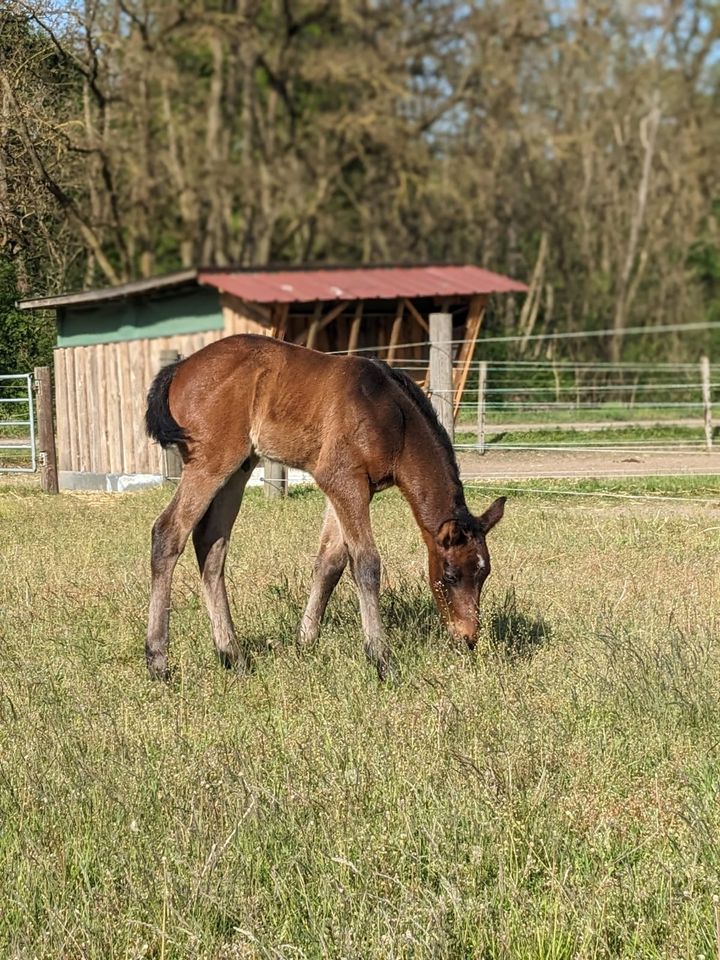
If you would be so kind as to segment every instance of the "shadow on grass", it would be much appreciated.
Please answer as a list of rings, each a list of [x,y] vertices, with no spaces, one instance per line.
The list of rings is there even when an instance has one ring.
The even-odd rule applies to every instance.
[[[262,601],[237,612],[238,632],[251,659],[285,648],[295,646],[299,624],[307,597],[302,586],[285,578],[265,588]],[[429,589],[419,580],[405,580],[383,587],[380,598],[382,619],[394,650],[399,651],[449,640]],[[539,648],[550,641],[552,632],[546,620],[538,615],[533,616],[520,609],[514,590],[510,588],[501,601],[486,610],[490,643],[493,651],[510,661],[531,660]],[[354,589],[346,585],[336,591],[328,606],[321,629],[356,635],[360,635],[361,627],[358,604]]]
[[[531,660],[542,645],[551,641],[552,631],[546,620],[539,615],[531,616],[519,609],[514,589],[509,589],[506,593],[501,605],[492,612],[490,624],[490,638],[494,649],[508,660]]]

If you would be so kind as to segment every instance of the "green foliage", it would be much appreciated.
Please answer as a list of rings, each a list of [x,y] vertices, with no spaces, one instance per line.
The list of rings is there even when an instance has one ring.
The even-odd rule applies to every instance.
[[[51,315],[43,315],[36,312],[21,312],[15,306],[18,293],[14,266],[6,259],[0,258],[0,374],[21,373],[30,372],[35,365],[50,365],[52,361],[52,351],[55,340],[55,324]]]

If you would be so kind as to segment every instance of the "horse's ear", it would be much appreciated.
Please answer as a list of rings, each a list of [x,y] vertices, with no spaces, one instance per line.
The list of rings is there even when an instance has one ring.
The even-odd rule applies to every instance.
[[[504,514],[504,509],[507,498],[503,496],[495,500],[487,510],[482,515],[477,518],[477,523],[480,530],[483,534],[487,534],[502,518]]]
[[[467,542],[468,537],[467,533],[456,520],[448,520],[442,524],[436,536],[436,541],[445,551],[451,547],[459,546]]]

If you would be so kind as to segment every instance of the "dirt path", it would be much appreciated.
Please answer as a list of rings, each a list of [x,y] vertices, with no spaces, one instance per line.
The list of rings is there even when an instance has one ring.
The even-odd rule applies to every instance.
[[[624,451],[616,448],[605,450],[560,450],[494,449],[491,445],[483,457],[473,451],[460,451],[458,457],[463,479],[492,480],[606,478],[689,475],[707,475],[720,477],[720,449],[710,453],[697,449],[654,452],[631,449]],[[34,475],[25,473],[0,474],[0,483],[27,482]],[[538,425],[512,425],[512,429],[531,429]],[[301,477],[291,478],[291,482],[300,482]],[[255,482],[261,483],[259,473]],[[499,425],[495,425],[496,430],[504,429]]]
[[[703,451],[672,451],[657,453],[632,451],[582,451],[494,450],[490,448],[483,457],[472,451],[458,454],[463,480],[474,478],[484,479],[571,478],[598,478],[691,475],[711,475],[720,477],[720,452],[707,453]]]

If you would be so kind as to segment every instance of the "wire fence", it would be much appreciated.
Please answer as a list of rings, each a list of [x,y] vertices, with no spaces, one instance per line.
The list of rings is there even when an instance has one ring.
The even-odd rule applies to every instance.
[[[589,363],[513,362],[505,360],[463,364],[466,383],[460,398],[453,391],[434,391],[453,399],[456,411],[455,444],[457,451],[582,454],[655,455],[669,454],[702,455],[712,448],[712,434],[707,431],[708,397],[720,387],[720,368],[687,363]],[[454,363],[455,383],[459,380],[460,364]],[[485,369],[482,379],[478,375],[481,365]]]
[[[493,345],[527,342],[528,338],[520,335],[487,336],[478,341],[452,339],[379,345],[354,351],[386,358],[425,386],[430,395],[452,405],[455,418],[455,449],[462,454],[479,453],[491,460],[515,461],[511,473],[519,477],[520,461],[540,455],[562,457],[564,476],[598,476],[598,461],[604,459],[603,472],[620,475],[625,468],[616,465],[639,459],[649,465],[663,457],[673,459],[676,467],[694,473],[713,448],[712,400],[720,385],[720,365],[690,361],[533,359],[480,359],[478,352],[493,353]],[[646,337],[688,331],[720,329],[720,323],[701,322],[626,329],[624,335]],[[428,383],[429,369],[427,354],[431,348],[447,355],[454,374],[446,389]],[[539,334],[530,338],[544,341],[573,340],[613,336],[613,329]]]

